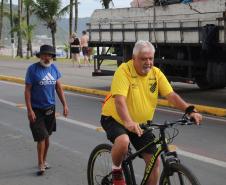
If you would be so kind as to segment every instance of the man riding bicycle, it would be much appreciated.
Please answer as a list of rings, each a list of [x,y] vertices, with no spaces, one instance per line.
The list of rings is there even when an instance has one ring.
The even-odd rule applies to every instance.
[[[112,151],[111,151],[113,166],[112,165],[113,185],[125,185],[121,164],[128,151],[128,146],[131,141],[136,150],[139,150],[149,142],[154,139],[154,135],[150,132],[143,135],[143,132],[138,123],[145,123],[149,120],[152,120],[157,103],[158,96],[159,94],[164,97],[177,108],[189,114],[191,118],[193,118],[198,125],[201,121],[202,117],[194,108],[194,107],[185,102],[178,94],[174,92],[171,86],[164,75],[161,70],[154,66],[154,60],[155,48],[149,41],[138,41],[134,47],[132,60],[122,64],[116,71],[113,78],[111,88],[111,96],[107,98],[103,106],[101,120],[101,124],[105,131],[106,131],[107,137],[113,144]],[[157,185],[159,175],[160,159],[158,159],[146,185]],[[146,164],[148,163],[156,149],[156,147],[150,147],[145,150],[141,157],[143,158]]]

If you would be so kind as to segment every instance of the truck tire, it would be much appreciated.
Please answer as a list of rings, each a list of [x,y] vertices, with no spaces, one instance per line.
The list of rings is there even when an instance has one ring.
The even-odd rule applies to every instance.
[[[207,79],[206,76],[196,76],[196,82],[199,88],[203,90],[210,89],[211,88],[211,84],[210,83]]]
[[[226,68],[226,64],[224,63],[217,63],[209,62],[207,67],[207,71],[206,71],[205,75],[200,76],[196,76],[196,82],[200,89],[220,89],[225,87],[226,85],[226,71],[225,73]]]
[[[214,88],[219,89],[224,88],[226,85],[226,73],[225,68],[226,70],[226,64],[222,63],[214,63],[212,67],[213,71],[213,76],[212,74],[213,78]]]

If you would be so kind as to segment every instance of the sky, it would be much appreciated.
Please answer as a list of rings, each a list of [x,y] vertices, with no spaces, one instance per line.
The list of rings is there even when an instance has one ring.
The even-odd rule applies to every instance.
[[[96,9],[98,9],[102,8],[101,4],[99,0],[80,0],[79,10],[78,15],[79,13],[79,17],[87,17],[91,16],[92,12]],[[130,2],[133,0],[113,0],[114,4],[114,6],[115,8],[128,7],[130,6]],[[63,0],[62,3],[63,1],[65,5],[70,2],[68,1],[70,0]]]
[[[92,13],[95,9],[101,9],[102,7],[100,1],[101,0],[79,0],[80,3],[78,12],[79,18],[88,17],[90,17]],[[129,7],[132,0],[113,0],[114,4],[114,8],[116,8]],[[69,0],[62,0],[63,6],[69,4]],[[18,0],[13,0],[13,3],[16,4],[17,4]]]

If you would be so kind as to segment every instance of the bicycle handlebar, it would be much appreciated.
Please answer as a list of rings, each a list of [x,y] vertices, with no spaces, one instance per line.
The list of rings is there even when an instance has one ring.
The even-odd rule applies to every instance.
[[[156,123],[148,122],[150,123],[145,124],[141,124],[140,127],[145,130],[154,130],[153,126],[154,127],[157,127],[161,129],[162,128],[167,128],[171,127],[175,125],[191,125],[196,124],[194,120],[192,119],[186,118],[188,117],[183,117],[183,118],[176,121],[171,122],[165,121],[164,124]]]

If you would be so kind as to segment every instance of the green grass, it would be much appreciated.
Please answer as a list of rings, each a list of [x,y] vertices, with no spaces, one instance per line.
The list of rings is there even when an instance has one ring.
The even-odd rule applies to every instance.
[[[0,60],[3,61],[12,62],[10,61],[15,62],[20,62],[20,61],[24,62],[28,61],[26,62],[34,62],[38,60],[39,59],[35,56],[28,59],[27,60],[26,56],[22,58],[18,57],[13,58],[10,56],[0,55]],[[117,61],[109,60],[104,60],[102,64],[104,65],[111,66],[115,66],[117,65]],[[71,59],[63,58],[57,58],[57,62],[71,62]],[[83,61],[83,57],[81,57],[81,64],[85,63]],[[95,63],[94,62],[92,59],[91,64]]]
[[[11,56],[0,55],[0,60],[2,61],[13,62],[17,61],[16,62],[24,61],[22,62],[26,61],[29,62],[33,61],[31,62],[37,61],[37,58],[36,57],[32,57],[28,59],[26,59],[26,57],[21,58],[19,57],[12,58]]]

